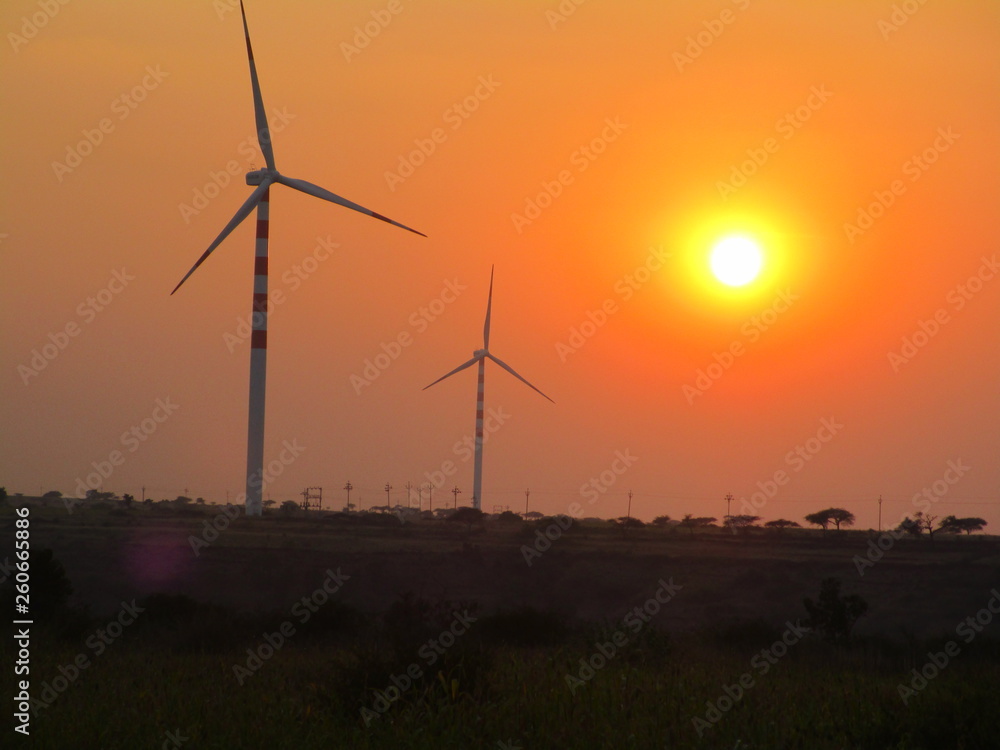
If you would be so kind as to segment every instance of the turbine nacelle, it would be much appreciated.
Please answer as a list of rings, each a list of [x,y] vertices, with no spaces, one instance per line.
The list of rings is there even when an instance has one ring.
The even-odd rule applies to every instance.
[[[485,348],[474,351],[473,354],[476,359],[481,359],[489,355],[489,353],[487,349]]]
[[[270,183],[274,182],[278,175],[278,171],[265,168],[263,169],[256,170],[246,173],[246,184],[252,186],[259,186],[266,180]]]

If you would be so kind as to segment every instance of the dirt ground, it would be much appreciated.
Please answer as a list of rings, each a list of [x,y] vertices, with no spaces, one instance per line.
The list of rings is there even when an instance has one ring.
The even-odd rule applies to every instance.
[[[684,530],[636,529],[625,539],[619,529],[576,527],[546,546],[528,526],[489,523],[484,533],[469,534],[463,526],[441,522],[387,524],[379,527],[343,524],[328,519],[238,518],[206,546],[191,541],[205,538],[206,520],[221,512],[219,508],[190,509],[187,516],[165,510],[88,509],[71,515],[53,506],[33,511],[32,546],[52,548],[75,586],[74,602],[88,605],[94,614],[116,611],[121,601],[157,592],[178,593],[244,610],[284,611],[322,585],[328,568],[351,576],[337,596],[344,603],[369,613],[380,612],[406,591],[433,600],[475,601],[487,612],[526,605],[592,621],[617,621],[653,596],[661,579],[681,585],[680,591],[654,618],[655,625],[672,630],[718,626],[738,620],[762,620],[777,626],[804,616],[803,596],[816,597],[823,577],[841,578],[844,593],[858,593],[868,601],[869,613],[859,622],[856,633],[923,637],[954,633],[957,624],[984,607],[1000,584],[1000,540],[986,536],[901,539],[860,576],[857,559],[868,560],[870,534],[863,532],[836,534],[808,530],[780,533],[755,529],[747,538],[712,529],[693,535]]]

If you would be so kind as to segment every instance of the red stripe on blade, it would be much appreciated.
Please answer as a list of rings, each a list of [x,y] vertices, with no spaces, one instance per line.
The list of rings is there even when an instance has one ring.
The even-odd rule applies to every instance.
[[[251,343],[251,347],[254,349],[267,349],[267,330],[255,330],[252,332]]]

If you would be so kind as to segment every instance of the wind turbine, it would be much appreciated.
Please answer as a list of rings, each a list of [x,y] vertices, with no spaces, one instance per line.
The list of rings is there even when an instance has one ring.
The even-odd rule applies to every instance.
[[[261,516],[261,497],[263,478],[268,282],[269,189],[273,182],[357,211],[422,236],[426,235],[306,181],[287,177],[277,170],[242,0],[240,6],[248,56],[258,141],[266,163],[266,168],[249,172],[246,176],[246,184],[256,187],[234,216],[170,294],[175,293],[194,272],[223,241],[256,207],[257,222],[252,313],[252,329],[250,362],[246,494],[245,506],[247,516]]]
[[[423,391],[478,362],[478,378],[474,462],[474,482],[472,502],[474,508],[481,509],[482,497],[482,471],[484,408],[484,380],[485,362],[488,358],[551,402],[550,398],[516,372],[511,367],[489,352],[491,314],[493,279],[493,268],[492,266],[487,309],[485,318],[483,348],[475,351],[473,358],[426,386]]]

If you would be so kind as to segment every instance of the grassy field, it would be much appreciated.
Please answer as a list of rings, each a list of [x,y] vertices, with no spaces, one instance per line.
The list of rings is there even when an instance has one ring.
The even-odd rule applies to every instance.
[[[901,539],[861,576],[855,558],[869,554],[869,534],[699,532],[649,528],[622,532],[604,525],[579,524],[526,561],[525,549],[542,549],[535,526],[489,524],[482,530],[440,522],[403,523],[391,515],[365,524],[312,517],[236,518],[205,547],[197,543],[219,507],[76,507],[32,503],[32,547],[52,549],[75,589],[68,606],[35,632],[32,644],[32,695],[49,705],[36,704],[30,746],[45,748],[832,748],[995,748],[1000,734],[1000,647],[994,622],[956,629],[985,608],[1000,580],[1000,545],[992,537]],[[869,603],[849,642],[837,644],[797,629],[806,616],[803,597],[817,598],[822,580],[833,577]],[[4,554],[13,550],[13,510],[3,508]],[[15,650],[6,638],[0,652],[12,664]],[[123,617],[132,599],[143,612]]]

